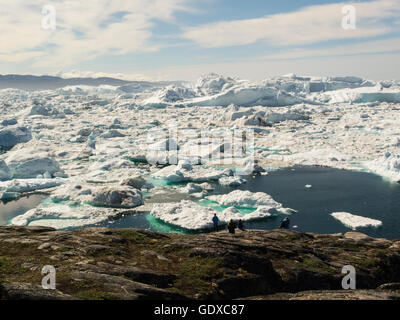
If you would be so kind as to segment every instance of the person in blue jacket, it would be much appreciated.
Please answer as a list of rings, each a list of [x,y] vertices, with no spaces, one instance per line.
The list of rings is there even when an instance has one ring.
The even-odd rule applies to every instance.
[[[214,231],[218,232],[219,231],[218,228],[219,223],[219,219],[215,213],[213,218],[212,218],[214,229]]]

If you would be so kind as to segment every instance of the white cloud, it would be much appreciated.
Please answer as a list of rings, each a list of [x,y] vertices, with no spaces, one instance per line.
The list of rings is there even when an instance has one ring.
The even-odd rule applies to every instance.
[[[88,1],[68,0],[38,0],[33,4],[25,0],[0,0],[0,61],[20,61],[35,59],[33,65],[37,67],[66,67],[81,61],[108,54],[116,55],[141,52],[147,52],[157,50],[158,46],[151,43],[152,29],[154,19],[172,22],[174,13],[178,10],[189,10],[185,5],[192,0],[92,0]],[[42,9],[43,5],[51,5],[55,7],[57,15],[57,30],[42,30]]]
[[[365,38],[382,35],[399,29],[392,24],[388,23],[387,19],[400,17],[400,8],[398,0],[376,0],[371,2],[353,3],[343,3],[309,6],[294,12],[271,15],[262,18],[242,20],[226,21],[203,25],[187,29],[183,37],[194,41],[203,46],[208,48],[251,44],[260,41],[265,41],[270,44],[279,46],[286,45],[297,45],[310,44],[324,41],[340,39]],[[344,30],[341,26],[344,15],[342,11],[343,6],[352,4],[356,8],[357,26],[355,30]]]
[[[389,38],[391,39],[378,40],[352,44],[336,46],[327,48],[311,49],[305,49],[297,48],[256,58],[258,60],[284,60],[291,59],[310,58],[319,57],[342,56],[359,55],[383,53],[387,53],[400,51],[400,38]]]

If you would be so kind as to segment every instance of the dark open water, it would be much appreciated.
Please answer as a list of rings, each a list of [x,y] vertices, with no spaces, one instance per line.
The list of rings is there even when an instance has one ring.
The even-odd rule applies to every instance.
[[[297,231],[324,233],[346,232],[351,230],[333,217],[329,213],[342,211],[382,221],[383,225],[377,228],[369,227],[356,229],[373,237],[381,237],[391,239],[400,238],[400,184],[389,182],[376,175],[328,168],[310,167],[295,167],[294,170],[288,169],[273,172],[266,176],[258,177],[248,182],[245,188],[253,192],[260,191],[268,193],[277,201],[288,207],[298,210],[298,213],[291,215],[291,226],[298,225]],[[248,223],[249,227],[268,229],[277,227],[280,219],[276,221],[270,220],[259,222]],[[311,189],[304,188],[306,184],[312,185]]]
[[[371,227],[360,228],[356,230],[374,237],[380,237],[390,239],[400,239],[400,184],[389,182],[376,175],[366,173],[319,167],[295,167],[272,172],[265,176],[259,176],[253,179],[249,178],[247,184],[243,185],[239,189],[255,192],[264,192],[269,194],[284,206],[298,210],[298,212],[290,216],[292,229],[298,231],[320,233],[333,233],[352,231],[329,214],[344,211],[357,215],[382,221],[383,225],[377,228]],[[164,231],[183,231],[178,228],[173,228],[159,221],[156,225],[143,216],[130,216],[114,222],[111,226],[118,227],[130,227],[149,228]],[[249,229],[274,229],[279,227],[282,216],[245,223],[245,227]],[[312,189],[307,189],[304,185],[312,185]],[[224,188],[223,192],[229,192],[228,188]],[[293,229],[293,225],[298,227]]]

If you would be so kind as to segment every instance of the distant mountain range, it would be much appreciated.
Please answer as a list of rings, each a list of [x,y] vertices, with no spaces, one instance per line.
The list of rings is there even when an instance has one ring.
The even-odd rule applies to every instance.
[[[95,86],[106,85],[122,87],[126,86],[129,87],[133,86],[148,87],[161,86],[176,83],[174,82],[157,82],[155,83],[143,81],[127,81],[108,77],[92,78],[64,78],[53,76],[45,76],[19,75],[11,74],[9,75],[0,75],[0,89],[4,89],[11,88],[31,91],[36,90],[51,90],[61,88],[68,86],[80,85]]]

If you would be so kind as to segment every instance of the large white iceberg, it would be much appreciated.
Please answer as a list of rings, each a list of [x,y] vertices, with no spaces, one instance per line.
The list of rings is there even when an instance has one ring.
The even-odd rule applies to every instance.
[[[238,106],[255,106],[259,105],[268,106],[288,106],[300,103],[306,100],[303,99],[269,86],[264,83],[254,83],[256,84],[243,83],[230,88],[216,95],[196,98],[186,102],[187,105],[204,106],[228,106],[233,103]]]
[[[231,219],[236,220],[242,219],[244,221],[266,218],[277,213],[269,207],[261,207],[257,210],[251,213],[243,215],[238,209],[232,207],[228,208],[221,212],[219,212],[212,208],[202,206],[194,202],[186,200],[184,200],[179,203],[172,203],[154,204],[150,214],[155,217],[167,223],[191,230],[205,229],[213,227],[212,219],[215,213],[218,217],[221,225],[228,223]]]

